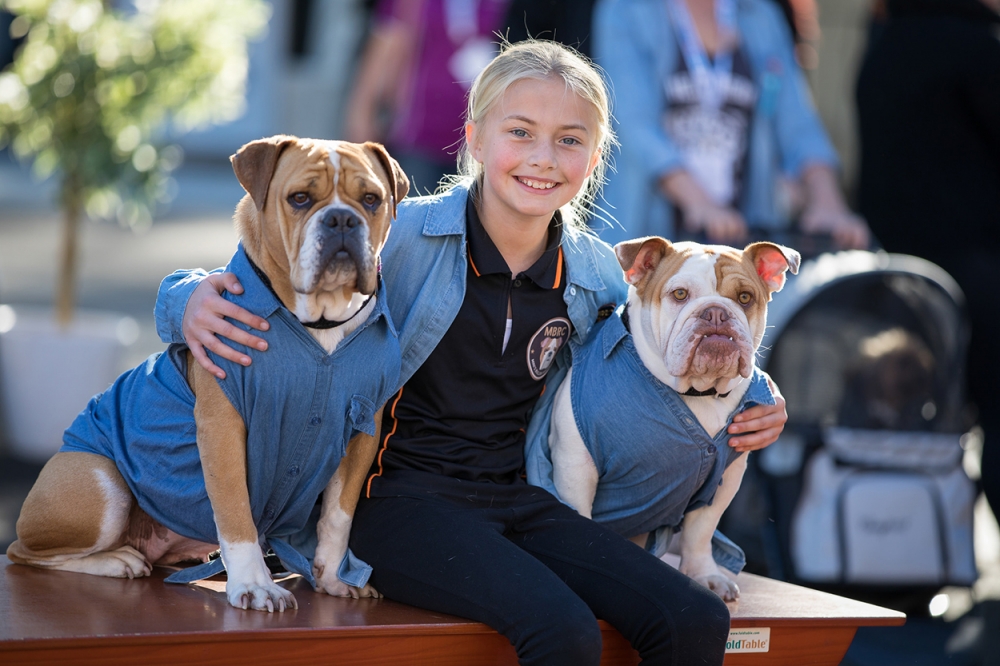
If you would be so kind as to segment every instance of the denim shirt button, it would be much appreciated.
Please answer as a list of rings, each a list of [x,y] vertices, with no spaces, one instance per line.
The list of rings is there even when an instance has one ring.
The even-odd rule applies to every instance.
[[[714,455],[715,454],[717,450],[715,445],[708,445],[707,450],[710,455]]]
[[[571,296],[575,296],[576,294],[576,290],[575,286],[571,286],[569,290],[569,292]]]
[[[299,467],[296,465],[293,466],[288,469],[288,475],[294,476],[298,475],[299,471]]]
[[[313,416],[310,420],[309,423],[314,426],[318,425],[322,422],[321,418],[317,416]]]
[[[266,517],[270,519],[274,517],[275,513],[274,509],[272,508],[268,508],[265,513]]]

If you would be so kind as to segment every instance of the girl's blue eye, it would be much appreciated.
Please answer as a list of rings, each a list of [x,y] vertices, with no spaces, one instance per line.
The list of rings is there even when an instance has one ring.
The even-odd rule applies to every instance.
[[[510,131],[516,136],[519,137],[525,137],[527,136],[527,132],[523,129],[517,128]]]
[[[562,140],[562,141],[568,145],[579,145],[583,142],[581,142],[577,139],[573,137],[567,137]]]

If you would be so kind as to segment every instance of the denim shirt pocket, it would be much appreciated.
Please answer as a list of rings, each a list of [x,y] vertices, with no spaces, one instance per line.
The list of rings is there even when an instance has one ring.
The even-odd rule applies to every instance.
[[[368,435],[375,436],[375,403],[364,396],[356,393],[351,397],[351,405],[347,413],[347,418],[344,424],[344,452],[347,453],[347,442],[357,433],[362,432]]]

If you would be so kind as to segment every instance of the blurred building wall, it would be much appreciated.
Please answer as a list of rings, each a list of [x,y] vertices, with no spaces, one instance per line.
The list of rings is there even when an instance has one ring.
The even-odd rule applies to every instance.
[[[316,138],[335,138],[339,136],[346,96],[352,81],[356,58],[367,28],[367,14],[364,0],[272,0],[272,15],[266,35],[252,45],[247,96],[247,108],[243,117],[229,124],[181,136],[179,141],[189,159],[210,159],[229,156],[240,146],[251,140],[280,133]]]

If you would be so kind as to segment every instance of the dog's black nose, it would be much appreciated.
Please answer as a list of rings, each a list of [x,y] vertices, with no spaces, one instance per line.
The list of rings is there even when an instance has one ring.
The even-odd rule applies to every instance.
[[[323,225],[334,231],[347,232],[353,229],[362,223],[361,219],[353,212],[345,210],[335,210],[327,210],[322,216],[321,221]]]
[[[708,308],[707,308],[701,313],[700,318],[715,326],[718,326],[727,321],[729,317],[728,313],[724,308],[717,306],[713,306]]]

